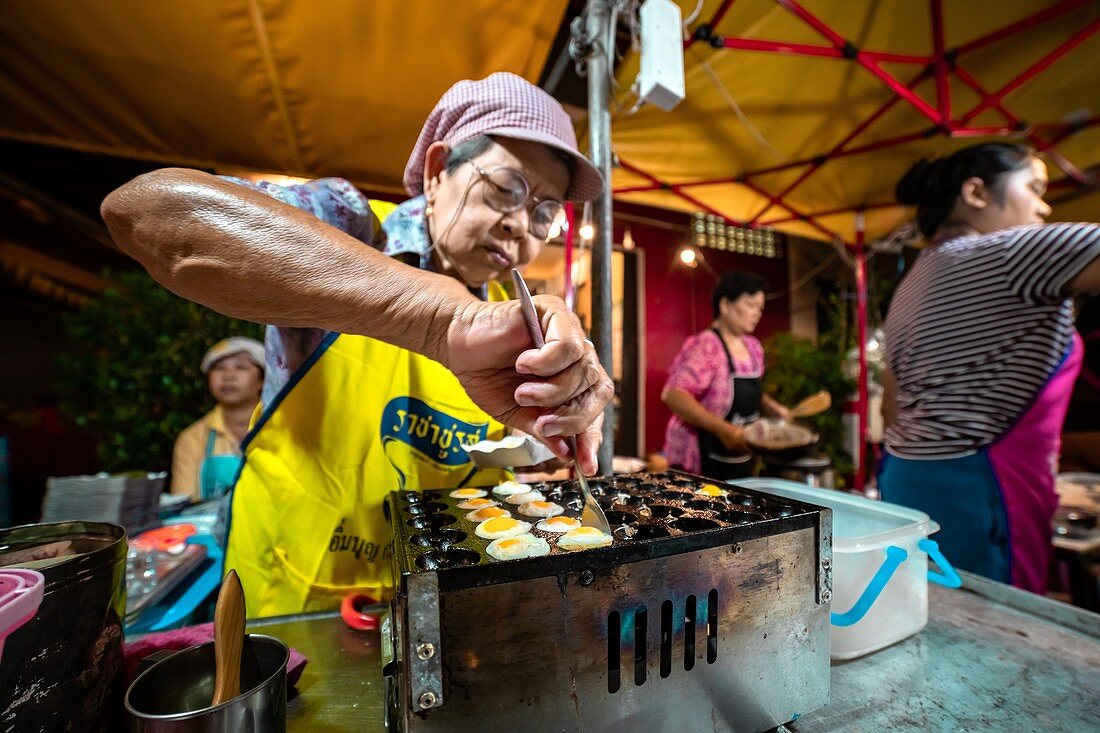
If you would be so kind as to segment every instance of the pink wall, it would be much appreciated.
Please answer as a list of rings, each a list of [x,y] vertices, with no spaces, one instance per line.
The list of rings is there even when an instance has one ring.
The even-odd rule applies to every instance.
[[[645,431],[645,451],[650,452],[661,450],[665,428],[670,414],[659,398],[669,368],[685,337],[709,326],[712,319],[710,299],[715,279],[702,265],[690,271],[678,264],[678,250],[688,239],[689,216],[659,209],[615,202],[615,242],[622,242],[624,230],[628,226],[637,247],[645,252],[646,362],[645,387],[646,402]],[[771,259],[704,248],[703,253],[711,267],[718,273],[734,269],[752,270],[766,278],[772,291],[785,290],[788,284],[786,250],[783,257]],[[764,316],[755,335],[763,340],[773,333],[790,329],[788,297],[768,301]],[[630,214],[681,226],[676,230],[633,220]]]

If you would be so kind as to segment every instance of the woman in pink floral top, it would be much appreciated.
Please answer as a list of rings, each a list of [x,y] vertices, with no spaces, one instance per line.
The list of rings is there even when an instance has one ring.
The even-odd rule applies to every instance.
[[[662,401],[674,412],[666,428],[664,455],[673,467],[721,480],[746,477],[752,474],[753,462],[744,439],[742,426],[758,418],[761,412],[785,419],[790,416],[787,408],[763,393],[761,381],[764,370],[764,352],[759,340],[752,336],[764,310],[766,281],[754,273],[733,271],[722,276],[712,295],[714,320],[709,328],[688,338],[675,358],[662,393]]]

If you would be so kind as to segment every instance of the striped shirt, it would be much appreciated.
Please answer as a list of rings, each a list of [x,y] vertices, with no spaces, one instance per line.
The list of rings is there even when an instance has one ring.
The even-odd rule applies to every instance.
[[[894,294],[886,321],[887,360],[897,383],[896,421],[885,433],[889,452],[905,458],[945,458],[972,454],[1003,436],[1031,403],[1069,351],[1074,329],[1072,302],[1067,296],[1067,286],[1100,252],[1100,227],[1093,224],[1053,224],[1019,227],[988,234],[955,238],[924,250]]]

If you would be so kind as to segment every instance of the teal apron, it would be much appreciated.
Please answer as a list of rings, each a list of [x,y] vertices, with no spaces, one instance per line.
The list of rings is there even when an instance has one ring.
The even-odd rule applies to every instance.
[[[234,455],[213,455],[217,431],[210,429],[203,460],[200,470],[200,478],[201,500],[205,501],[222,496],[232,487],[242,462],[242,458]]]

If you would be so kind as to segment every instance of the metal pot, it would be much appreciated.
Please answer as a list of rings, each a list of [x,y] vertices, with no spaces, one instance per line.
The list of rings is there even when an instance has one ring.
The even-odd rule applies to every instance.
[[[112,524],[78,521],[22,526],[0,531],[0,553],[9,567],[33,568],[42,574],[45,581],[43,598],[35,617],[7,638],[0,666],[0,721],[24,733],[71,730],[87,733],[117,729],[117,722],[108,718],[119,710],[122,652],[122,619],[125,609],[125,568],[127,549],[124,528]]]
[[[210,706],[214,688],[215,670],[214,642],[209,642],[182,650],[156,663],[137,678],[126,693],[125,702],[131,733],[284,733],[286,728],[286,673],[290,649],[281,641],[273,637],[253,634],[246,636],[242,657],[241,684],[242,694],[216,707]]]

